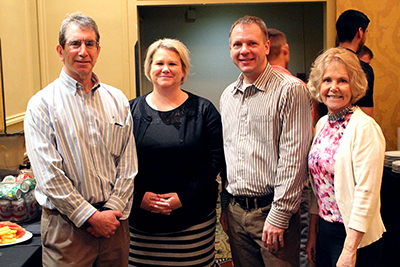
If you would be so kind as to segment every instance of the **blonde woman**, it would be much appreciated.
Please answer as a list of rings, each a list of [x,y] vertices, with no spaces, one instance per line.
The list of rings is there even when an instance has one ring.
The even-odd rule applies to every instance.
[[[145,64],[145,74],[153,84],[153,92],[130,101],[134,125],[134,133],[137,147],[139,171],[135,181],[135,192],[130,225],[131,239],[130,264],[134,266],[215,266],[214,247],[215,235],[217,187],[216,177],[224,165],[221,118],[218,112],[211,102],[181,89],[181,85],[185,82],[190,67],[189,52],[184,44],[175,39],[163,39],[155,42],[148,48]]]
[[[377,123],[353,104],[365,94],[367,87],[367,81],[358,59],[355,54],[343,48],[331,48],[321,55],[315,60],[310,76],[308,87],[313,97],[326,105],[329,113],[319,120],[315,128],[315,135],[309,155],[309,165],[311,181],[316,199],[310,210],[311,214],[310,230],[307,250],[309,258],[314,265],[319,266],[378,266],[383,246],[382,235],[385,230],[380,213],[380,189],[382,176],[385,147],[385,140],[381,130]]]

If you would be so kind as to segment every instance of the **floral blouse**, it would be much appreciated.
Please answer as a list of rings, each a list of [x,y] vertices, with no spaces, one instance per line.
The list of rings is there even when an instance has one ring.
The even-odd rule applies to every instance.
[[[319,216],[326,221],[333,222],[344,223],[336,201],[334,187],[334,175],[335,157],[343,134],[354,111],[354,107],[349,107],[336,114],[329,115],[329,120],[316,138],[310,151],[308,163],[318,202],[319,208]]]

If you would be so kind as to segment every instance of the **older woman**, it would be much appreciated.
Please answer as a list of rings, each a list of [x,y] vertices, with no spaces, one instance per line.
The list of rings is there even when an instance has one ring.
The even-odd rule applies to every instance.
[[[313,97],[326,105],[329,111],[328,115],[320,119],[315,128],[315,135],[309,155],[309,165],[311,181],[316,198],[315,204],[311,209],[311,218],[309,238],[307,248],[309,259],[318,266],[378,266],[383,245],[382,235],[385,230],[380,213],[380,190],[383,168],[385,145],[385,140],[380,128],[374,120],[362,112],[354,103],[365,94],[367,87],[367,81],[358,59],[354,53],[343,48],[331,48],[321,55],[315,61],[310,76],[308,87]]]
[[[216,177],[224,165],[221,122],[219,113],[211,102],[181,89],[181,85],[185,82],[190,66],[189,51],[180,41],[172,39],[163,39],[155,42],[148,49],[145,61],[145,75],[153,84],[153,92],[130,101],[134,125],[134,134],[137,146],[139,171],[135,180],[134,201],[130,218],[131,243],[130,256],[130,264],[134,266],[214,266],[214,247],[215,235],[217,187]]]

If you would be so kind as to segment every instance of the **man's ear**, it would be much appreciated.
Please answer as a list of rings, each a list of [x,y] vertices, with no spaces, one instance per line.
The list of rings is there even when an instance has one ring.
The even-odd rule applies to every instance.
[[[358,30],[357,34],[360,39],[362,39],[364,34],[365,34],[361,27],[358,29]]]
[[[265,43],[265,45],[266,51],[265,49],[266,56],[268,56],[270,52],[270,40],[266,40],[268,41]]]
[[[56,50],[59,57],[62,62],[64,62],[64,56],[62,52],[63,52],[63,49],[61,45],[59,44],[56,46]]]
[[[284,55],[286,55],[290,53],[289,46],[288,44],[284,44],[281,48],[281,52],[282,51]]]

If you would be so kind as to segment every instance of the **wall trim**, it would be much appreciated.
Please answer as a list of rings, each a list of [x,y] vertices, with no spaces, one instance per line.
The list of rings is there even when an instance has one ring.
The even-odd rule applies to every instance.
[[[6,123],[7,127],[20,123],[24,121],[25,113],[25,112],[11,116],[7,117],[6,119]]]

